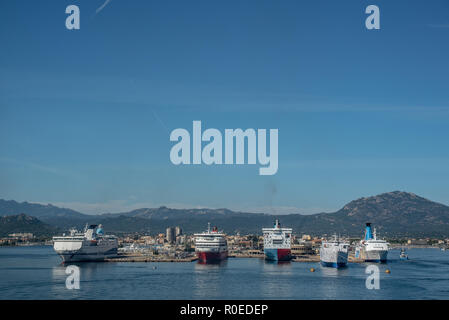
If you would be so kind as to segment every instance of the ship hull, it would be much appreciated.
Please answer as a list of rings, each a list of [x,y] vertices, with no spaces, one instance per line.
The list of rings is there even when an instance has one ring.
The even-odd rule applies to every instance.
[[[88,262],[103,261],[108,258],[111,258],[117,256],[117,248],[109,250],[105,252],[83,252],[82,250],[70,252],[66,251],[56,251],[61,258],[63,263],[78,262]]]
[[[107,258],[115,257],[118,252],[118,245],[116,240],[112,240],[88,241],[60,241],[56,240],[58,241],[54,241],[54,249],[57,254],[61,257],[63,263],[76,262],[101,261],[105,260]]]
[[[264,249],[265,257],[266,260],[273,261],[287,261],[291,260],[291,249]]]
[[[387,262],[387,258],[388,252],[387,250],[365,250],[364,255],[364,260],[367,262],[378,262],[383,263]]]
[[[339,263],[335,262],[329,262],[321,261],[321,265],[325,267],[340,268],[346,267],[347,264],[344,262]]]
[[[197,252],[197,255],[199,263],[217,263],[224,260],[228,258],[228,252],[226,251],[222,251],[220,252]]]
[[[341,268],[347,266],[348,254],[349,253],[340,251],[335,250],[331,250],[325,251],[321,250],[320,255],[320,261],[322,266],[328,267]]]

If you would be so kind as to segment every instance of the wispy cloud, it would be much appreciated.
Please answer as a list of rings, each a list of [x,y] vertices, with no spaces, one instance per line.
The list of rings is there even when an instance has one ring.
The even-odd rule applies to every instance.
[[[424,168],[446,168],[445,164],[447,164],[449,160],[447,157],[411,157],[405,158],[395,157],[376,158],[372,157],[362,158],[353,158],[315,159],[302,160],[285,162],[283,164],[283,168],[294,168],[313,169],[338,170],[350,168],[354,170],[382,169],[411,170],[418,170]],[[443,169],[438,169],[441,173]]]
[[[449,29],[449,23],[444,23],[442,24],[429,24],[428,26],[432,28],[445,28]]]
[[[302,208],[290,206],[263,206],[261,207],[255,207],[233,208],[232,207],[229,209],[236,211],[255,213],[261,213],[277,215],[298,214],[307,215],[326,212],[334,212],[338,210],[334,208],[324,208],[316,207]]]
[[[4,162],[9,163],[15,165],[23,166],[35,169],[49,173],[55,174],[58,175],[63,175],[63,172],[54,168],[45,166],[38,164],[10,158],[0,157],[0,162]]]
[[[19,166],[29,168],[33,170],[37,170],[43,172],[48,173],[62,177],[66,178],[75,179],[80,179],[79,175],[76,175],[70,172],[56,168],[43,165],[37,163],[20,160],[9,158],[4,157],[0,157],[0,162],[8,163],[13,165],[15,166]]]
[[[111,1],[112,0],[106,0],[100,7],[96,9],[96,14],[97,14],[103,10]]]
[[[153,114],[156,119],[167,132],[169,135],[170,133],[170,131],[163,121],[161,119],[154,110],[155,109],[151,109],[153,113]]]

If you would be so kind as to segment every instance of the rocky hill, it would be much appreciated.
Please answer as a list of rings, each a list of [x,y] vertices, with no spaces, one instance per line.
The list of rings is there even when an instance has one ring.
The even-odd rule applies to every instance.
[[[4,216],[0,217],[0,237],[6,237],[12,233],[32,233],[33,235],[38,237],[43,236],[50,236],[55,235],[59,231],[56,227],[50,226],[46,224],[34,217],[23,214],[18,215]]]

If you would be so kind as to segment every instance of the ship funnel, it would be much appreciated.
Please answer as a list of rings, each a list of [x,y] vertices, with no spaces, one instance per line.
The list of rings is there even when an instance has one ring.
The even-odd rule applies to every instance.
[[[366,223],[365,238],[365,240],[369,240],[373,239],[373,235],[371,227],[371,223]]]
[[[273,227],[277,228],[280,228],[280,224],[278,219],[276,219],[275,222],[275,226]]]

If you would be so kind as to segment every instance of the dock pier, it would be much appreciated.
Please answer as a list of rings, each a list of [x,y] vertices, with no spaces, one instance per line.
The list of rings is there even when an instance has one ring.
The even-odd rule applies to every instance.
[[[153,256],[143,255],[119,255],[116,257],[112,258],[108,258],[103,261],[108,262],[192,262],[197,260],[198,258],[195,256],[187,257],[183,258],[179,258],[164,256],[159,257],[152,255]]]
[[[198,260],[197,256],[192,256],[181,258],[172,257],[166,256],[144,255],[134,254],[120,254],[116,257],[112,258],[108,258],[103,261],[108,262],[193,262]],[[320,255],[301,255],[299,256],[293,256],[291,262],[320,262]],[[233,254],[228,256],[228,258],[253,258],[264,259],[264,255],[258,254]],[[365,261],[362,259],[356,258],[353,256],[348,256],[348,263],[362,263]]]

